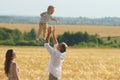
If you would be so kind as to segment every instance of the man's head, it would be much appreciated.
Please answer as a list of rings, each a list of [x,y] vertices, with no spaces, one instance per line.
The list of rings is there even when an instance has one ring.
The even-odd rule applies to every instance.
[[[66,52],[67,47],[68,47],[66,43],[62,42],[63,43],[59,43],[57,47],[58,50],[62,53]]]
[[[50,15],[52,15],[54,12],[54,6],[50,5],[51,6],[48,6],[47,10]]]

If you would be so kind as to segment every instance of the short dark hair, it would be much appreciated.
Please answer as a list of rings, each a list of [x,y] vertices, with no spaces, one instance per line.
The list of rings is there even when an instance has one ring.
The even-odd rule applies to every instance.
[[[66,52],[66,48],[68,47],[66,43],[62,42],[61,45],[61,51],[62,53]]]

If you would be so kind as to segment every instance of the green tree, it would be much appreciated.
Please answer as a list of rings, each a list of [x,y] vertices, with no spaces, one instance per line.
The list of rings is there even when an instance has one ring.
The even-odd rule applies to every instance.
[[[13,30],[12,36],[13,36],[14,41],[24,40],[23,39],[22,31],[21,33],[18,29],[14,29],[16,30]]]
[[[111,39],[110,35],[109,37],[108,35],[107,40],[110,41]]]
[[[32,29],[31,31],[26,34],[25,32],[24,34],[24,38],[27,40],[35,40],[36,36],[36,34],[35,29]]]

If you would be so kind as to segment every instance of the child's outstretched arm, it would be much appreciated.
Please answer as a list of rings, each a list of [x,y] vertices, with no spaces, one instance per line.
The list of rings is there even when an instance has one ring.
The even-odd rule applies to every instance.
[[[51,20],[56,22],[57,24],[57,19],[53,18],[51,18]]]
[[[46,13],[44,12],[39,15],[42,16]]]

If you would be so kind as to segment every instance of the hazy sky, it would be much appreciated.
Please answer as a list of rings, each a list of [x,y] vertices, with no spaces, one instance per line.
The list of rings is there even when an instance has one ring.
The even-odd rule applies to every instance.
[[[87,17],[93,18],[108,17],[120,17],[120,0],[0,0],[0,15],[16,15],[33,16],[39,16],[39,14],[47,9],[48,5],[54,5],[55,7],[55,11],[54,16],[72,17],[80,17],[78,16]]]

